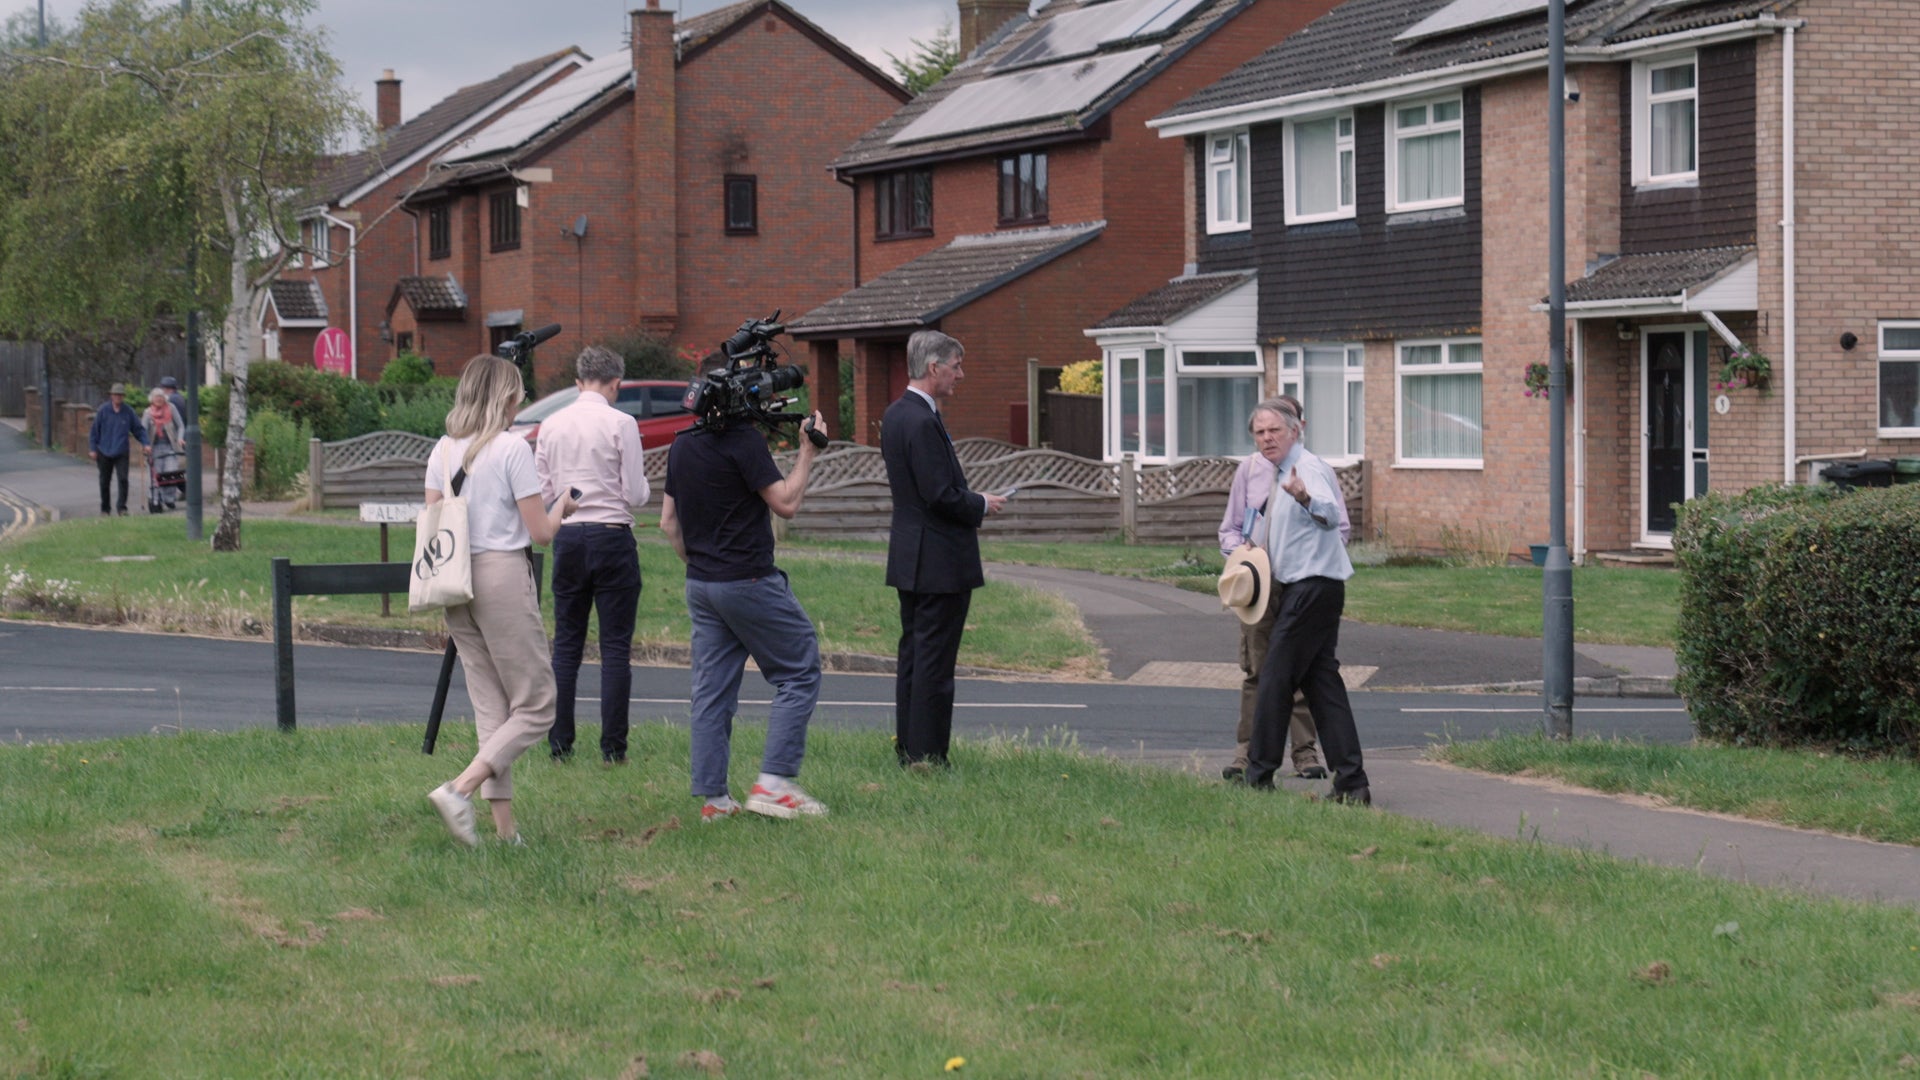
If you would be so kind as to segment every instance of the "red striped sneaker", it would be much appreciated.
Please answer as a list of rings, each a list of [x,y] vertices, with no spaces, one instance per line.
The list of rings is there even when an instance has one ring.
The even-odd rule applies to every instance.
[[[700,811],[702,824],[709,824],[737,814],[742,810],[742,805],[728,797],[724,797],[719,801],[710,801],[703,804]]]
[[[776,793],[757,783],[753,787],[745,806],[748,811],[777,818],[790,819],[800,816],[825,816],[829,811],[824,804],[809,796],[796,785],[788,784],[785,791]]]

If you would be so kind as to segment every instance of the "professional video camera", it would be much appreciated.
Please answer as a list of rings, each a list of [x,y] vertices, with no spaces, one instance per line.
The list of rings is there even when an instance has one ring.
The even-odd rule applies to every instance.
[[[806,373],[797,366],[779,364],[773,339],[785,331],[778,311],[765,320],[749,319],[719,347],[727,366],[694,377],[682,398],[683,407],[700,418],[691,430],[724,431],[734,420],[747,419],[770,431],[784,424],[803,423],[802,430],[818,449],[828,444],[827,436],[812,426],[807,414],[782,411],[793,399],[781,396],[804,385]]]

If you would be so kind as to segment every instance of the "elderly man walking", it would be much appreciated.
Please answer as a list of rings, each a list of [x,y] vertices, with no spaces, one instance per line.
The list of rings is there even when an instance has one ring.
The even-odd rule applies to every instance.
[[[1271,788],[1284,754],[1289,715],[1296,690],[1303,692],[1315,721],[1326,764],[1333,774],[1332,799],[1370,806],[1371,796],[1351,707],[1335,654],[1344,601],[1344,584],[1354,573],[1340,533],[1341,514],[1338,482],[1332,468],[1300,442],[1303,425],[1298,415],[1276,401],[1261,403],[1255,417],[1270,416],[1277,422],[1255,428],[1256,445],[1275,465],[1275,477],[1267,498],[1262,546],[1270,557],[1278,608],[1260,678],[1245,781],[1253,788]]]
[[[634,536],[632,508],[646,504],[652,494],[644,470],[642,441],[634,418],[613,407],[625,365],[620,355],[594,345],[582,351],[575,364],[580,397],[542,422],[534,460],[544,499],[550,504],[572,489],[579,509],[558,529],[553,542],[553,589],[555,622],[551,661],[558,697],[554,724],[547,735],[552,756],[563,760],[571,756],[576,733],[576,692],[590,610],[597,610],[601,668],[599,744],[603,761],[620,765],[627,758],[631,685],[630,649],[642,582]]]
[[[109,400],[97,409],[89,433],[89,457],[98,465],[101,514],[127,516],[129,464],[132,442],[148,445],[149,439],[136,411],[125,402],[126,389],[123,383],[113,383],[109,392]],[[117,476],[117,501],[110,501],[111,485]]]

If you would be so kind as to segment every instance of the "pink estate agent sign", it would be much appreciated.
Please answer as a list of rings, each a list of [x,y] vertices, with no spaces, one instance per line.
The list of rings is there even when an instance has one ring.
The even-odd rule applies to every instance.
[[[344,376],[349,375],[352,369],[352,342],[345,330],[337,327],[329,327],[321,331],[316,340],[314,350],[314,365],[316,369]]]

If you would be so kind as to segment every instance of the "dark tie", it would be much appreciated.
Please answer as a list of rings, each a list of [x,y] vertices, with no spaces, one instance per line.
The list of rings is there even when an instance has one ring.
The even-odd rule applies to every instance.
[[[944,421],[937,408],[934,412],[936,423],[949,443],[953,441],[951,436],[944,425]]]

